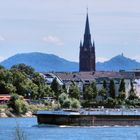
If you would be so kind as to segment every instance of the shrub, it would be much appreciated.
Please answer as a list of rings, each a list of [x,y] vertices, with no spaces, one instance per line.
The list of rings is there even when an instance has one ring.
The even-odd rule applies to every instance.
[[[62,105],[63,108],[70,108],[71,104],[71,100],[67,98]]]
[[[72,99],[71,102],[71,108],[75,108],[76,109],[80,108],[80,102],[76,99]]]
[[[64,101],[68,98],[67,94],[63,93],[59,96],[59,98],[58,99],[60,104],[63,105]]]
[[[16,95],[18,94],[13,94],[10,99],[7,105],[8,105],[9,109],[10,107],[14,113],[19,114],[21,113],[24,114],[28,111],[27,107],[27,103],[22,96]]]

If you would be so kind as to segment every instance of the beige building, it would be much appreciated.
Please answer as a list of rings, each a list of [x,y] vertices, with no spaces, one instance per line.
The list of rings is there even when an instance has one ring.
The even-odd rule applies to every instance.
[[[124,79],[125,83],[126,95],[127,98],[129,96],[129,92],[131,88],[131,80],[134,81],[134,86],[137,92],[137,95],[140,95],[140,81],[139,83],[139,87],[135,80],[135,76],[134,73],[126,72],[110,72],[100,71],[98,72],[62,72],[48,73],[44,73],[42,74],[46,76],[47,81],[50,81],[49,84],[55,77],[60,85],[65,84],[65,85],[68,91],[72,82],[75,82],[79,88],[82,94],[82,92],[85,84],[86,85],[87,85],[94,81],[96,82],[97,88],[99,90],[101,89],[103,85],[103,81],[105,80],[107,84],[107,86],[109,86],[110,80],[113,79],[115,84],[115,93],[117,97],[119,93],[120,92],[118,92],[121,80]],[[109,92],[108,95],[109,97]]]

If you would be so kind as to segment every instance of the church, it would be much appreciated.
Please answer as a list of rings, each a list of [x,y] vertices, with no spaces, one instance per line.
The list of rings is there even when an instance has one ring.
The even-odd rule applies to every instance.
[[[88,85],[94,81],[96,82],[97,89],[100,90],[102,89],[103,85],[103,81],[106,81],[108,89],[109,89],[109,84],[111,79],[115,80],[114,81],[115,87],[115,95],[118,96],[119,92],[119,88],[121,80],[124,79],[126,91],[126,97],[130,96],[129,95],[129,92],[131,88],[131,81],[134,81],[134,88],[137,92],[136,91],[138,97],[140,97],[140,88],[138,88],[138,84],[136,82],[137,78],[138,80],[140,74],[135,72],[127,72],[119,71],[121,72],[109,71],[96,71],[96,61],[95,44],[93,40],[92,42],[90,30],[88,12],[86,16],[86,21],[85,28],[84,37],[83,41],[80,41],[80,45],[79,62],[79,72],[60,72],[46,73],[42,73],[47,80],[49,86],[55,77],[60,85],[65,85],[67,90],[73,82],[76,83],[82,93],[85,85]],[[109,91],[107,91],[108,93],[108,97],[109,95]]]
[[[95,50],[95,45],[94,40],[92,43],[91,39],[90,28],[89,23],[88,12],[87,14],[86,21],[85,30],[83,44],[81,40],[80,44],[80,48],[79,61],[79,70],[80,72],[84,71],[82,72],[87,71],[95,71],[96,69],[96,59],[95,55],[96,57]]]

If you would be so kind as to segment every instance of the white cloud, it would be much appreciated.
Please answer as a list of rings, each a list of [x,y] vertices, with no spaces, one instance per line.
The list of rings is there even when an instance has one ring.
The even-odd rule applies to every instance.
[[[4,41],[6,39],[4,37],[0,35],[0,41]]]
[[[101,57],[97,57],[96,60],[96,62],[104,62],[109,60],[109,58]]]
[[[50,36],[43,37],[43,41],[45,41],[47,43],[54,44],[58,46],[63,46],[64,43],[63,42],[61,39],[55,36],[49,35]]]

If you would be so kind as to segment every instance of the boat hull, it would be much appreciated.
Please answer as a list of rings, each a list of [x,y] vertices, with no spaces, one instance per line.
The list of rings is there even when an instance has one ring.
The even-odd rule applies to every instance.
[[[123,126],[131,126],[140,125],[140,116],[136,115],[70,115],[52,114],[38,114],[37,117],[38,123],[41,124],[47,124],[60,125],[77,126],[112,126],[116,125]]]

